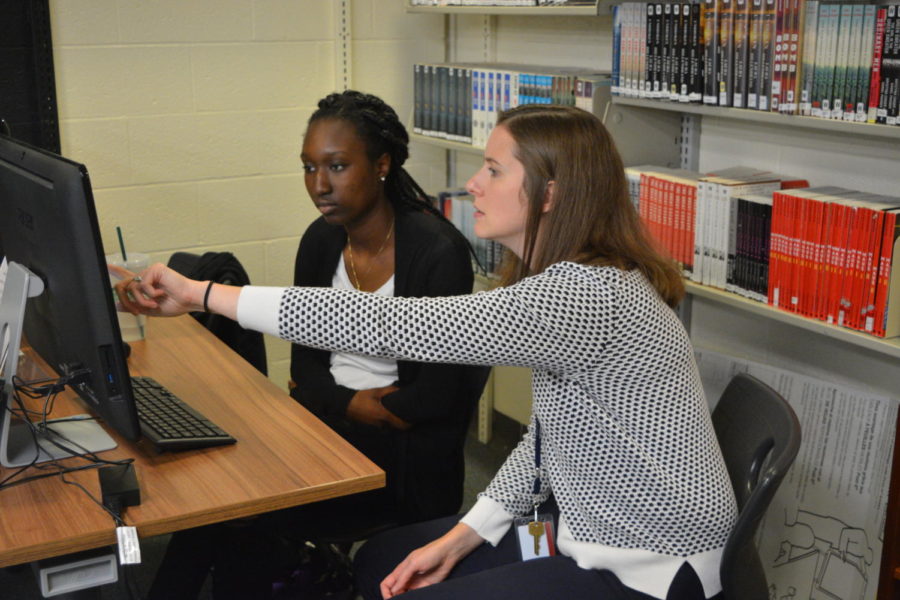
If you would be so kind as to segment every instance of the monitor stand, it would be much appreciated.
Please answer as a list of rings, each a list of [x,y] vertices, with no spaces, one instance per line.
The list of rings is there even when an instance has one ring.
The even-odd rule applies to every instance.
[[[19,359],[22,329],[27,299],[41,294],[44,289],[43,281],[25,267],[15,262],[9,262],[7,275],[0,300],[0,382],[0,465],[7,467],[17,467],[69,457],[90,452],[98,452],[115,448],[116,443],[99,424],[87,415],[80,415],[47,421],[47,431],[37,432],[31,424],[13,417],[14,378]]]

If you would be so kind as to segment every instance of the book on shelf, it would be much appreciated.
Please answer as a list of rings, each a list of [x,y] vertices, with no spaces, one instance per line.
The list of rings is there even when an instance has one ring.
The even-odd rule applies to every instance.
[[[900,124],[900,4],[881,6],[865,2],[835,2],[828,0],[699,0],[685,3],[624,3],[614,11],[613,62],[618,74],[611,91],[617,95],[742,108],[856,122],[867,121],[891,125]]]
[[[750,5],[748,21],[747,81],[745,108],[756,109],[758,104],[758,92],[761,74],[762,44],[762,24],[764,4],[763,0],[750,0]]]
[[[729,270],[733,268],[733,258],[736,241],[737,197],[752,193],[770,193],[782,187],[807,184],[804,179],[799,181],[765,170],[761,170],[750,167],[731,167],[702,177],[698,185],[695,249],[695,266],[692,279],[702,284],[725,289],[729,278]]]
[[[871,4],[863,5],[862,26],[858,51],[856,62],[857,68],[855,96],[855,104],[848,108],[849,115],[845,120],[857,122],[865,122],[867,117],[869,94],[869,82],[871,75],[871,68],[875,42],[876,15],[877,7]]]
[[[704,86],[702,102],[709,105],[717,105],[719,100],[718,89],[718,76],[719,44],[718,40],[719,28],[719,5],[717,0],[702,0],[703,14],[703,74]]]
[[[887,6],[887,18],[881,69],[881,77],[882,83],[876,122],[889,125],[896,125],[898,112],[898,96],[900,85],[900,5],[892,4]]]
[[[750,23],[750,10],[753,3],[749,0],[734,0],[734,16],[733,20],[734,38],[734,89],[732,104],[735,108],[747,108],[747,99],[749,75]]]
[[[622,55],[621,51],[622,45],[622,37],[621,39],[623,11],[622,6],[618,4],[611,7],[612,15],[612,31],[613,41],[611,61],[611,88],[613,94],[621,94],[621,61]]]
[[[687,55],[687,65],[686,88],[679,99],[683,102],[701,102],[703,92],[703,78],[702,59],[703,55],[702,38],[702,5],[698,2],[691,2],[683,5],[683,11],[687,10],[689,15],[687,22],[687,28],[685,44]]]
[[[844,102],[838,117],[846,121],[855,121],[860,64],[862,60],[862,37],[865,28],[864,24],[865,8],[862,4],[853,4],[852,9],[849,39],[849,53],[843,97]]]
[[[499,243],[476,236],[474,230],[474,216],[473,197],[463,189],[452,189],[439,192],[436,199],[436,207],[463,235],[473,247],[477,261],[489,274],[497,272],[503,255],[503,247]]]
[[[646,21],[645,51],[647,64],[644,88],[648,97],[658,97],[662,83],[662,54],[663,7],[662,3],[651,3],[646,4]]]
[[[774,69],[774,62],[776,54],[777,0],[763,0],[760,30],[761,40],[759,50],[759,77],[756,90],[757,101],[756,108],[762,111],[769,111]]]
[[[877,112],[880,98],[881,82],[881,77],[880,73],[884,46],[887,16],[887,8],[883,7],[877,7],[875,21],[875,26],[868,91],[868,101],[866,109],[865,121],[872,124],[876,123]]]
[[[812,116],[827,118],[831,114],[832,90],[837,49],[837,34],[840,17],[840,5],[822,2],[819,9],[813,88],[811,95],[812,106],[811,111]]]
[[[499,63],[483,64],[462,63],[458,64],[415,64],[413,68],[414,91],[421,100],[414,103],[414,118],[413,131],[424,135],[472,145],[483,148],[500,112],[522,104],[560,104],[573,106],[579,104],[578,87],[582,81],[581,92],[595,94],[600,86],[611,84],[609,73],[599,73],[577,68],[545,67]],[[581,96],[580,104],[593,107],[593,102]]]
[[[773,202],[769,303],[780,308],[832,324],[880,336],[897,335],[900,331],[886,327],[891,318],[890,304],[897,213],[900,208],[900,199],[832,186],[775,192]]]
[[[843,115],[844,105],[844,94],[846,90],[846,82],[849,65],[850,47],[850,41],[852,37],[852,17],[855,4],[841,4],[837,38],[837,51],[835,62],[831,112],[826,118],[841,119]]]
[[[802,46],[802,51],[800,67],[799,86],[798,113],[803,116],[812,116],[812,94],[815,60],[815,55],[817,44],[817,32],[820,0],[805,0]]]
[[[717,0],[718,23],[717,40],[718,45],[716,67],[716,90],[719,106],[732,106],[734,79],[734,8],[735,0]]]
[[[760,194],[746,193],[736,195],[737,208],[735,246],[732,275],[726,283],[726,290],[765,304],[769,275],[769,249],[771,225],[772,194]]]
[[[680,265],[686,278],[812,319],[882,337],[900,336],[900,268],[894,258],[900,245],[900,199],[836,186],[811,187],[805,179],[749,167],[734,167],[707,174],[652,165],[626,167],[630,196],[654,245]]]
[[[678,264],[685,276],[689,276],[693,268],[694,229],[697,182],[702,175],[694,171],[662,167],[653,165],[639,165],[625,168],[632,200],[645,227],[647,232],[660,252],[674,260]]]
[[[799,85],[799,77],[801,73],[800,54],[801,42],[801,30],[804,24],[805,14],[805,0],[787,0],[785,17],[786,21],[785,34],[783,45],[784,52],[782,85],[779,112],[791,115],[796,114],[798,105]]]

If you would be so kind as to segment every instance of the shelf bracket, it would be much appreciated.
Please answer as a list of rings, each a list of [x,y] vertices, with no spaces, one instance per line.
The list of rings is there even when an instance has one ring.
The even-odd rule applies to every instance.
[[[335,35],[335,80],[336,88],[342,90],[352,89],[352,47],[351,24],[351,0],[336,0],[333,4],[333,13],[336,30]]]
[[[690,170],[697,171],[699,167],[699,152],[701,121],[701,117],[697,115],[685,114],[681,116],[680,155],[680,168]]]

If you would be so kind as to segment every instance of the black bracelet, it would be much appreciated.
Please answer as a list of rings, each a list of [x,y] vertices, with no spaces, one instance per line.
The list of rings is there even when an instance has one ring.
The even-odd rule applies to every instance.
[[[208,301],[210,293],[214,283],[211,279],[209,282],[204,295],[203,302],[203,308],[204,312],[209,312]]]

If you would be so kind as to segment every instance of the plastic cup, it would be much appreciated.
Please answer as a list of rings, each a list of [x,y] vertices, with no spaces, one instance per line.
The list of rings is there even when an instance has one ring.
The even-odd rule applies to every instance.
[[[146,317],[142,315],[133,315],[128,312],[117,312],[122,339],[127,342],[143,340],[145,336]],[[126,262],[119,253],[106,255],[107,263],[123,267],[136,274],[140,273],[149,266],[149,254],[128,252]],[[110,273],[111,286],[121,280]],[[119,300],[113,289],[114,301]]]

